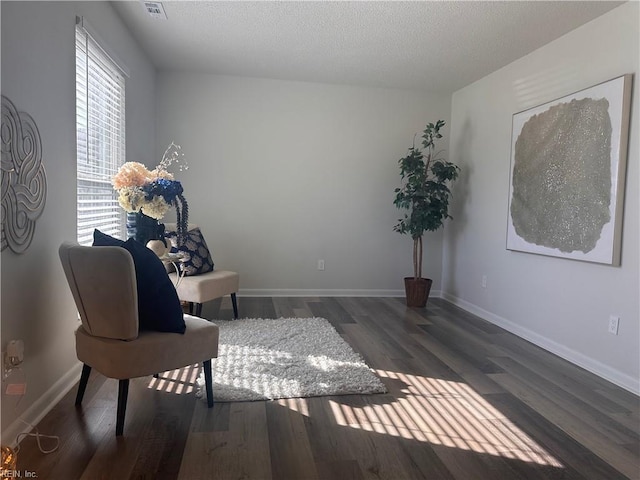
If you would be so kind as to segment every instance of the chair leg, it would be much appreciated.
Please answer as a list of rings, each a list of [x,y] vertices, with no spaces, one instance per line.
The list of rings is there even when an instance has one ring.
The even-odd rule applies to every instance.
[[[83,367],[76,397],[75,404],[77,406],[81,405],[86,388],[89,378],[92,367],[86,364],[83,364]]]
[[[213,389],[212,380],[211,359],[203,361],[203,368],[204,374],[208,408],[211,408],[213,405]]]
[[[195,316],[200,317],[201,317],[202,309],[202,303],[196,303],[195,306]]]
[[[128,394],[129,383],[129,379],[119,380],[118,400],[117,409],[116,436],[121,436],[123,432],[124,423],[126,410],[126,406]]]
[[[233,305],[234,319],[238,319],[238,307],[237,302],[236,293],[232,293],[231,295],[232,305]]]

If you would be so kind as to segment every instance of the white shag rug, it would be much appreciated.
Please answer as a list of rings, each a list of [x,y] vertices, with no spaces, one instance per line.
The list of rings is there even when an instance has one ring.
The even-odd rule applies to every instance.
[[[334,395],[385,393],[387,389],[358,354],[345,342],[327,320],[320,318],[281,318],[277,319],[243,319],[228,321],[216,321],[220,334],[218,359],[212,359],[213,389],[214,401],[249,401]],[[205,400],[203,372],[198,379],[198,396]]]

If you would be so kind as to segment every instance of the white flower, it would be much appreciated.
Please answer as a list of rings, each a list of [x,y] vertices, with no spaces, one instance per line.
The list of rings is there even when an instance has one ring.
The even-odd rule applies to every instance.
[[[151,200],[147,200],[141,205],[141,209],[142,213],[150,217],[158,220],[162,219],[169,209],[170,205],[160,196],[154,196]]]
[[[142,203],[143,205],[145,195],[141,187],[124,187],[117,191],[119,194],[118,201],[122,208],[126,211],[131,213],[139,211]]]

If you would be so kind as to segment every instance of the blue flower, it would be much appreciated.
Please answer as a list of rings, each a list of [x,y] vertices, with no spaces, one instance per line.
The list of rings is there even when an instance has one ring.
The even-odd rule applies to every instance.
[[[155,196],[162,196],[166,202],[171,205],[175,204],[176,197],[183,193],[183,188],[180,182],[176,180],[170,180],[162,178],[159,178],[147,184],[142,187],[145,194],[145,199],[150,200]]]

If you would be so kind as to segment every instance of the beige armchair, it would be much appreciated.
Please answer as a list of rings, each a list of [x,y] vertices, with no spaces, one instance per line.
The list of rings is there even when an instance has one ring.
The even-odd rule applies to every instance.
[[[189,312],[194,313],[194,303],[195,305],[195,316],[201,316],[202,308],[203,303],[219,298],[230,295],[232,303],[234,318],[238,319],[238,308],[236,294],[239,288],[239,274],[233,271],[221,270],[215,270],[192,276],[183,276],[178,283],[179,272],[174,272],[170,273],[171,278],[177,286],[176,290],[181,301],[189,302]],[[176,227],[175,223],[166,223],[165,228],[167,233],[176,232]],[[198,226],[190,223],[187,230],[193,231]]]
[[[202,362],[205,379],[206,393],[209,407],[213,406],[211,359],[217,357],[219,336],[218,327],[211,322],[184,314],[185,334],[144,330],[139,331],[136,273],[133,259],[130,253],[122,247],[111,246],[99,247],[86,247],[64,242],[59,249],[61,262],[82,322],[76,331],[76,350],[78,359],[84,364],[76,398],[76,406],[81,404],[92,367],[106,377],[119,379],[116,430],[116,436],[122,435],[123,431],[129,383],[130,378],[146,376]]]

